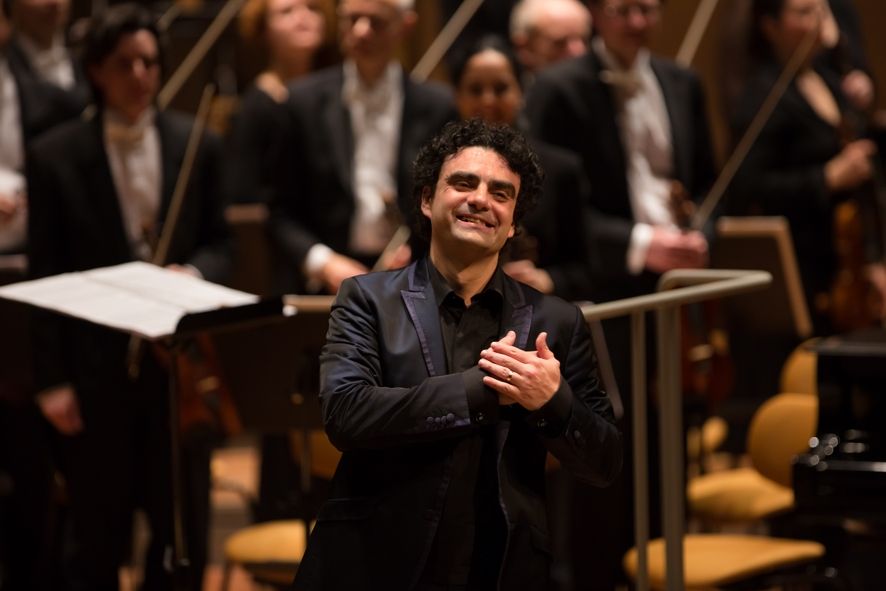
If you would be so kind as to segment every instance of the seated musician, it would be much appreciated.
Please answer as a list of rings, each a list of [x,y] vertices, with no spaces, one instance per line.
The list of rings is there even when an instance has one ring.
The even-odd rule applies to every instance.
[[[344,0],[338,7],[341,48],[346,58],[343,64],[313,74],[291,86],[287,107],[292,123],[284,142],[283,167],[272,207],[271,232],[287,260],[294,289],[335,293],[344,278],[366,272],[376,261],[407,216],[410,179],[409,166],[419,147],[448,121],[457,118],[450,92],[436,84],[412,82],[394,58],[399,45],[417,21],[411,0]],[[401,253],[400,264],[410,257]]]
[[[156,237],[162,230],[194,122],[189,117],[159,111],[153,106],[160,80],[159,35],[152,17],[138,5],[124,4],[108,8],[89,25],[83,60],[98,103],[94,117],[64,124],[33,142],[27,176],[30,193],[29,258],[33,278],[124,263],[135,260],[152,260]],[[73,589],[118,589],[118,569],[130,544],[134,507],[143,508],[151,531],[143,589],[171,589],[173,529],[167,375],[148,346],[136,377],[127,371],[128,336],[94,325],[47,314],[35,318],[37,401],[43,413],[56,429],[68,500],[63,572],[66,586]],[[227,234],[218,197],[218,140],[207,136],[200,143],[166,264],[217,282],[225,276],[229,262]],[[189,589],[200,589],[205,560],[208,511],[209,447],[203,440],[185,445],[185,524],[191,568],[185,573]]]

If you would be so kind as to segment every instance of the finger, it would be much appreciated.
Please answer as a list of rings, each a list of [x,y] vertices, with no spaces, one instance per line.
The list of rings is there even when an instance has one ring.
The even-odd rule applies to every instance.
[[[519,389],[513,385],[490,376],[484,376],[483,383],[498,393],[505,396],[515,402],[519,402]]]
[[[516,347],[499,342],[495,342],[491,344],[492,352],[509,358],[521,363],[529,363],[537,356],[532,352],[528,352]]]
[[[478,364],[479,367],[488,373],[506,382],[513,383],[513,381],[519,377],[518,365],[511,359],[506,357],[500,357],[493,359],[485,355]]]
[[[541,332],[536,339],[536,348],[538,356],[543,359],[553,359],[554,357],[553,353],[548,346],[546,340],[547,336],[547,332]]]
[[[508,345],[513,345],[516,340],[516,334],[513,330],[509,330],[503,338],[498,342]]]

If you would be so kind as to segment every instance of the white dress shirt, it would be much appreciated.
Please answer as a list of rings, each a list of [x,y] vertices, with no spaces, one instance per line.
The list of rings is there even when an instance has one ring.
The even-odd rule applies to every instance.
[[[670,121],[661,87],[651,67],[649,51],[641,50],[631,68],[623,69],[598,36],[592,42],[593,49],[607,69],[601,73],[601,80],[613,86],[619,129],[626,156],[626,170],[631,206],[635,223],[632,231],[626,259],[627,270],[635,275],[642,271],[652,236],[652,226],[675,227],[671,204],[671,191],[673,172],[673,154]]]
[[[397,206],[397,193],[396,172],[403,104],[402,69],[396,62],[391,62],[379,80],[370,87],[361,80],[354,62],[349,60],[343,64],[342,100],[349,112],[354,146],[353,171],[353,189],[356,201],[354,215],[351,221],[349,245],[352,252],[372,256],[380,254],[391,239],[396,229],[391,213]],[[332,255],[332,250],[321,243],[310,248],[305,261],[305,270],[309,278],[315,278]]]
[[[0,131],[0,186],[0,199],[9,200],[18,204],[14,214],[8,220],[0,220],[0,251],[8,251],[17,250],[23,247],[26,239],[27,214],[26,201],[26,183],[22,171],[24,162],[23,134],[18,89],[16,83],[5,57],[0,56]]]
[[[72,60],[61,36],[55,38],[50,48],[46,49],[41,49],[32,41],[24,35],[19,35],[17,39],[20,46],[31,66],[41,78],[63,89],[68,90],[72,89],[76,82]]]
[[[149,108],[133,125],[127,122],[118,114],[108,109],[103,112],[104,143],[127,235],[134,255],[143,260],[152,260],[152,242],[156,234],[156,224],[161,197],[162,170],[159,133],[154,123],[155,111]]]

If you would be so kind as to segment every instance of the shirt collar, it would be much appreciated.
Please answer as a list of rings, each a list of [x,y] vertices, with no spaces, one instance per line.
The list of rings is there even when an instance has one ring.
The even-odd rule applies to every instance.
[[[105,109],[102,116],[105,136],[111,143],[133,143],[141,140],[147,131],[154,123],[156,111],[153,107],[149,107],[138,119],[135,123],[130,124],[121,114],[111,109]]]
[[[445,278],[436,268],[431,261],[429,256],[425,258],[429,278],[438,306],[442,305],[451,292],[454,294],[454,291]],[[499,264],[495,270],[492,276],[483,289],[473,298],[484,297],[490,297],[486,294],[497,294],[499,301],[503,301],[504,297],[504,274]]]
[[[343,64],[343,74],[344,78],[342,90],[342,96],[345,104],[351,105],[358,101],[378,103],[382,106],[391,98],[395,96],[402,83],[402,69],[398,63],[392,61],[387,66],[379,80],[373,86],[367,86],[360,77],[355,63],[351,60],[346,60]]]
[[[69,56],[61,35],[57,35],[53,40],[52,45],[47,49],[43,49],[37,46],[31,39],[24,35],[18,35],[16,38],[19,46],[30,64],[39,71],[46,67],[50,67],[68,60]]]
[[[591,43],[592,49],[603,64],[604,69],[600,74],[600,79],[604,82],[622,90],[631,96],[642,88],[645,77],[652,74],[650,52],[644,48],[640,50],[634,62],[629,69],[624,68],[614,55],[607,48],[602,38],[598,36],[592,39]]]

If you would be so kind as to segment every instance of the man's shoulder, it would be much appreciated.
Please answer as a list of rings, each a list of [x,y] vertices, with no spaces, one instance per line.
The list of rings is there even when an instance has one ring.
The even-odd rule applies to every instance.
[[[96,124],[92,119],[76,118],[62,123],[54,127],[37,137],[31,144],[31,154],[39,156],[55,156],[60,153],[66,157],[73,157],[77,155],[82,155],[85,151],[89,151],[90,141],[93,137],[97,137]]]
[[[664,57],[652,54],[650,57],[650,64],[653,70],[660,76],[666,76],[674,80],[693,83],[697,82],[699,78],[695,71],[690,68],[683,66],[672,60]]]

